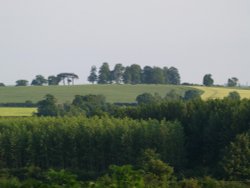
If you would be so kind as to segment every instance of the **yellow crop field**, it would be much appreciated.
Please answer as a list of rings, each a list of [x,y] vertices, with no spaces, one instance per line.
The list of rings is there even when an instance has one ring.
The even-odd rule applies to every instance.
[[[242,99],[245,98],[250,98],[250,90],[248,89],[229,88],[217,87],[212,87],[198,86],[194,86],[192,87],[200,90],[204,92],[201,96],[203,100],[210,99],[214,99],[219,98],[221,99],[227,96],[230,92],[237,91],[240,95]]]
[[[36,108],[32,108],[18,107],[0,107],[0,116],[4,117],[8,116],[9,117],[24,116],[33,116],[31,115],[37,111],[37,109]]]

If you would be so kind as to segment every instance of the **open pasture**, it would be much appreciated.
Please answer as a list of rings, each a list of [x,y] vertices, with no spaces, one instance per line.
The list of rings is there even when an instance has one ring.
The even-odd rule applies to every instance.
[[[0,103],[13,103],[24,102],[29,100],[35,103],[36,102],[43,99],[46,94],[52,94],[58,99],[58,103],[71,102],[75,95],[100,94],[104,95],[107,101],[112,103],[117,102],[135,102],[137,96],[142,93],[147,92],[154,94],[154,93],[158,93],[162,96],[165,96],[170,90],[174,90],[182,95],[183,95],[185,91],[191,89],[183,86],[163,85],[141,85],[143,84],[135,85],[127,85],[123,84],[119,85],[113,84],[108,85],[86,85],[64,86],[37,86],[15,87],[0,87]]]
[[[203,94],[201,95],[202,99],[206,100],[207,99],[214,99],[218,98],[221,99],[227,96],[230,92],[237,91],[240,95],[242,99],[245,98],[250,98],[250,90],[248,89],[235,88],[221,87],[214,87],[196,86],[192,86],[192,88],[195,88],[200,90],[203,91]]]

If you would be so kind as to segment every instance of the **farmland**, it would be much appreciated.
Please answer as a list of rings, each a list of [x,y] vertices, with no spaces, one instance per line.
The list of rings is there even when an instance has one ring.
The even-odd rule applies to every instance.
[[[50,94],[54,95],[57,99],[59,103],[71,102],[75,95],[101,94],[105,96],[107,101],[112,103],[117,102],[135,102],[136,97],[141,94],[145,92],[152,93],[150,94],[159,93],[163,98],[170,90],[174,90],[182,96],[186,90],[197,89],[202,91],[202,99],[207,99],[222,98],[228,95],[229,92],[236,91],[241,95],[241,98],[250,98],[250,90],[248,89],[231,88],[221,87],[214,87],[192,86],[185,86],[163,85],[147,85],[143,84],[133,85],[114,85],[110,84],[108,85],[87,85],[65,86],[43,86],[13,87],[0,87],[0,103],[21,103],[29,100],[35,103],[36,102],[43,99],[46,94]]]
[[[250,98],[250,90],[248,89],[231,88],[223,87],[212,87],[196,86],[191,87],[202,91],[203,91],[201,98],[205,100],[208,99],[213,99],[217,98],[221,99],[225,97],[231,92],[236,91],[240,94],[241,98]]]
[[[33,101],[31,102],[36,102],[43,99],[46,94],[52,94],[58,99],[58,103],[71,102],[75,95],[100,94],[105,95],[107,102],[135,102],[136,96],[145,92],[153,93],[158,93],[162,96],[165,96],[167,92],[174,89],[177,92],[183,95],[186,90],[191,89],[183,86],[161,85],[114,85],[87,85],[65,86],[39,86],[17,87],[0,87],[0,103],[13,103],[24,102],[28,100]]]
[[[30,116],[34,113],[36,112],[36,108],[23,108],[17,107],[19,108],[15,107],[1,107],[0,110],[0,116],[10,116],[14,117],[19,116]]]

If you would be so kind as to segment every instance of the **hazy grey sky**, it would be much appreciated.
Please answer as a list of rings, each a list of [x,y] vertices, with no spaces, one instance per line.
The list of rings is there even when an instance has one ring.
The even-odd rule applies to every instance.
[[[142,65],[176,67],[180,70],[182,82],[201,83],[204,74],[211,73],[216,83],[222,84],[227,82],[228,77],[237,76],[242,84],[250,83],[250,0],[0,0],[0,82],[13,85],[17,79],[26,79],[30,81],[38,74],[46,76],[55,75],[61,72],[73,72],[81,76],[77,84],[86,83],[91,65],[99,66],[104,62],[108,62],[112,69],[114,64],[119,63],[126,65],[136,63]]]

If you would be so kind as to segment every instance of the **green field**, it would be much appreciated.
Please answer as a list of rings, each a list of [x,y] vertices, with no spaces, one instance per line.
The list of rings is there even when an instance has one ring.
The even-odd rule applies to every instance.
[[[136,96],[145,92],[153,93],[158,93],[162,96],[165,96],[167,92],[173,89],[177,92],[184,94],[184,92],[190,88],[182,86],[162,85],[115,85],[110,85],[88,85],[66,86],[38,86],[16,87],[0,87],[0,103],[9,103],[7,102],[13,103],[24,102],[27,100],[31,100],[32,102],[36,102],[43,99],[46,94],[52,94],[57,98],[59,103],[68,102],[72,102],[75,95],[100,94],[105,95],[107,102],[135,102]]]
[[[231,88],[223,87],[210,87],[198,86],[194,86],[191,88],[195,88],[200,90],[203,91],[203,94],[201,95],[202,99],[206,100],[207,99],[214,99],[218,98],[221,99],[227,96],[230,92],[235,91],[236,91],[240,94],[241,98],[250,98],[250,90],[248,89]]]
[[[174,90],[182,95],[183,95],[185,91],[191,89],[189,88],[195,89],[193,88],[203,91],[202,97],[203,99],[218,98],[222,98],[228,95],[228,93],[232,91],[238,91],[242,98],[250,98],[250,90],[245,89],[216,87],[188,86],[159,85],[120,85],[112,84],[110,85],[87,85],[65,86],[38,86],[16,87],[0,87],[0,103],[20,103],[29,100],[35,103],[36,102],[43,99],[46,94],[52,94],[58,99],[58,103],[71,102],[75,95],[100,94],[104,95],[106,97],[107,101],[112,103],[117,102],[135,102],[136,96],[145,92],[153,93],[158,93],[162,96],[165,96],[170,90]]]
[[[28,108],[12,107],[0,107],[0,116],[7,116],[11,117],[20,116],[32,116],[33,113],[37,111],[36,108]]]

